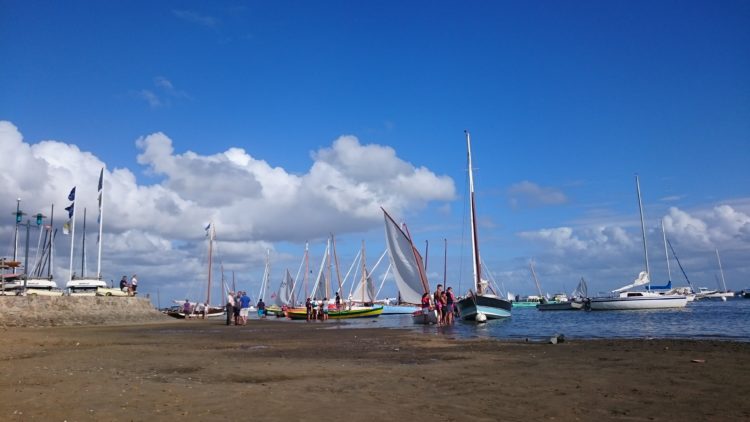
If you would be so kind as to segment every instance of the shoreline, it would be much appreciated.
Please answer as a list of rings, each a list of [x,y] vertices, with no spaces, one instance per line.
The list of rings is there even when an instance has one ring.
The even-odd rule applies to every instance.
[[[344,327],[314,324],[251,320],[246,326],[227,326],[216,320],[175,321],[103,326],[15,327],[0,330],[5,341],[0,346],[0,369],[6,376],[0,382],[5,399],[0,404],[0,417],[6,420],[168,420],[176,416],[203,419],[234,416],[240,404],[254,420],[314,420],[326,415],[339,415],[356,421],[378,418],[425,420],[492,420],[549,419],[572,420],[628,419],[670,420],[747,419],[749,414],[750,347],[749,343],[711,340],[633,339],[567,340],[557,345],[508,339],[463,339],[417,333],[408,329]]]

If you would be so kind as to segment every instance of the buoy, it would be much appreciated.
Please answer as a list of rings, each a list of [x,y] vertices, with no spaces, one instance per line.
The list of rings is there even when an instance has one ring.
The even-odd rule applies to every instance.
[[[475,320],[478,322],[486,322],[487,318],[485,314],[481,312],[478,312],[476,315]]]

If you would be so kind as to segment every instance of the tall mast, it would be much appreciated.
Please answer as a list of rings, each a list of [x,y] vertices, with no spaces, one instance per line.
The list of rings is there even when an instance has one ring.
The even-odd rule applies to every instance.
[[[75,200],[75,196],[73,196],[73,211],[71,219],[71,226],[72,224],[71,233],[70,258],[69,273],[69,281],[73,281],[73,251],[74,247],[75,227],[75,217],[76,213]],[[72,190],[75,191],[75,186]],[[70,200],[70,194],[69,197]]]
[[[335,238],[333,234],[331,234],[332,241],[333,247],[334,263],[335,265],[338,284],[338,290],[339,294],[343,293],[342,279],[341,278],[340,272],[339,261],[337,255],[336,245],[335,242]]]
[[[722,283],[724,290],[724,292],[727,292],[727,289],[724,276],[723,270],[721,262],[719,255],[718,249],[715,249],[718,263],[719,265]]]
[[[639,180],[639,176],[636,174],[635,176],[636,180],[638,201],[640,214],[641,225],[643,242],[644,252],[644,257],[647,275],[648,274],[650,278],[650,270],[648,258],[647,248],[647,244],[645,226],[643,209],[642,204],[640,187]]]
[[[52,267],[54,263],[53,260],[54,252],[53,248],[54,242],[53,243],[55,233],[54,228],[54,204],[51,205],[50,227],[49,232],[50,230],[49,249],[49,254],[47,258],[48,260],[48,278],[52,278]]]
[[[664,222],[662,217],[661,224],[662,232],[663,236],[666,260],[668,272],[668,281],[671,281],[671,272],[670,261],[667,246],[667,241],[664,226]]]
[[[465,131],[467,146],[469,180],[470,194],[470,218],[472,246],[473,260],[473,272],[477,294],[481,295],[483,293],[481,283],[481,270],[476,225],[475,195],[474,188],[473,173],[470,136],[469,132]]]
[[[97,268],[97,279],[102,279],[101,266],[102,249],[103,237],[103,203],[104,194],[103,187],[103,174],[104,168],[102,168],[100,175],[98,190],[99,190],[99,219],[98,226],[99,224],[98,243]]]
[[[84,209],[83,222],[82,245],[81,275],[82,279],[86,277],[86,270],[85,266],[86,256],[86,247],[85,243],[86,237],[86,221],[87,211],[85,207]]]
[[[447,281],[447,238],[444,238],[444,267],[443,282],[444,286],[446,285]]]
[[[365,293],[367,281],[367,271],[366,267],[365,248],[365,243],[363,239],[362,241],[362,260],[361,258],[362,266],[361,270],[362,276],[362,301],[364,304],[365,300]]]
[[[425,247],[424,266],[424,270],[426,273],[428,268],[429,250],[429,242],[426,238],[425,243]]]
[[[541,290],[540,284],[536,275],[534,267],[533,260],[531,260],[529,264],[532,275],[539,294],[540,298],[544,295],[543,294]]]
[[[206,305],[210,305],[211,277],[212,279],[212,246],[214,235],[214,226],[213,222],[209,222],[209,234],[208,257],[208,281],[207,292]]]
[[[19,224],[21,219],[20,217],[22,214],[20,210],[20,203],[21,199],[20,196],[17,200],[17,209],[15,214],[16,218],[15,230],[14,237],[13,260],[13,261],[17,261],[18,238]]]
[[[306,300],[309,296],[308,285],[309,263],[309,242],[306,242],[305,247],[305,267],[304,284],[305,297],[304,299],[306,302]]]

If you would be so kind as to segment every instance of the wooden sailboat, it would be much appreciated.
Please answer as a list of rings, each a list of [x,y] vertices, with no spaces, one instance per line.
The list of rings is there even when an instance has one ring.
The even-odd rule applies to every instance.
[[[510,317],[512,306],[508,300],[490,293],[487,288],[488,283],[481,278],[481,270],[479,248],[477,235],[476,218],[475,198],[472,163],[470,135],[467,130],[466,135],[470,194],[469,198],[473,264],[473,273],[476,292],[470,290],[467,296],[457,302],[457,306],[462,319],[483,322],[489,319],[496,319]]]

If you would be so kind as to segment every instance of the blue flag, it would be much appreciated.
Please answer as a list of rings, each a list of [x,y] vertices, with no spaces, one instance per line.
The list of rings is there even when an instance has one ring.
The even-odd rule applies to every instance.
[[[98,191],[101,191],[103,187],[103,167],[102,170],[101,169],[98,185]]]
[[[74,187],[71,191],[68,196],[68,200],[73,201],[75,200],[75,193],[76,187]]]
[[[67,210],[69,214],[69,218],[72,218],[74,210],[74,204],[69,205],[71,206],[65,208],[66,212]]]

